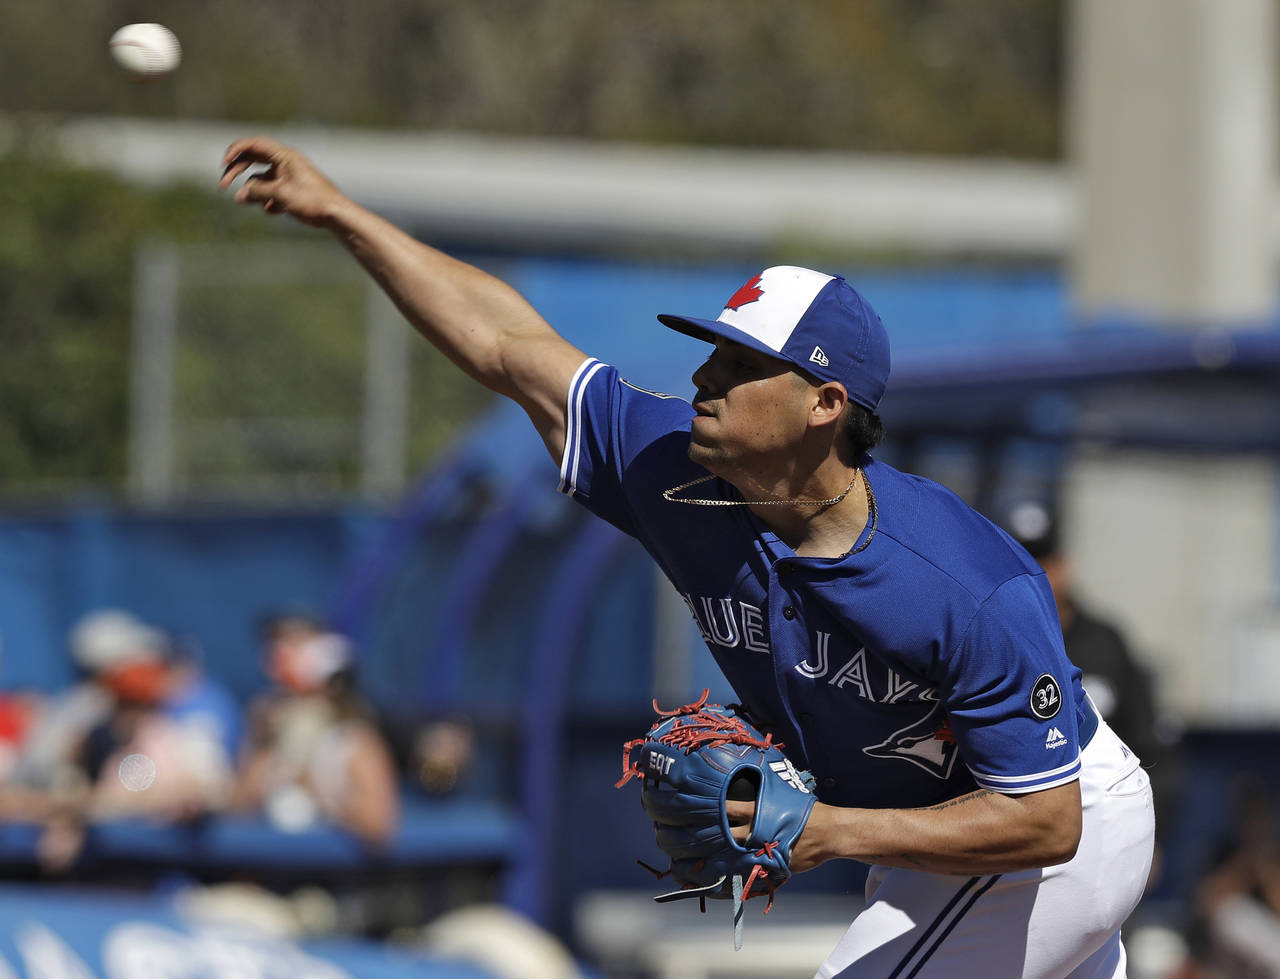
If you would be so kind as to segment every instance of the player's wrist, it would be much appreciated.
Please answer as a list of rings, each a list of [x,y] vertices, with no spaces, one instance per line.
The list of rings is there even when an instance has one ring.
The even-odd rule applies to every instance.
[[[847,833],[842,824],[842,817],[846,810],[816,801],[811,810],[802,835],[797,841],[793,854],[793,866],[798,871],[808,870],[834,859],[848,858],[849,854],[843,852],[842,842],[847,842]]]
[[[360,208],[351,200],[339,192],[335,191],[323,200],[315,210],[312,223],[339,234],[349,233],[354,231],[359,219]]]

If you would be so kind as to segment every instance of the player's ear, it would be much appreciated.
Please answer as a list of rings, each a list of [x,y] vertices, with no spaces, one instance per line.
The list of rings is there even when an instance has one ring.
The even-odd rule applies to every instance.
[[[816,387],[815,396],[810,413],[810,423],[814,425],[825,425],[835,423],[842,417],[845,407],[848,403],[848,394],[843,385],[837,382],[824,382]]]

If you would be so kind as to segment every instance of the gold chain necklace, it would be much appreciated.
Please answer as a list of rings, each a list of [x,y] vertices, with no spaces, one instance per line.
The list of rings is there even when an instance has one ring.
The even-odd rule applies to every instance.
[[[834,505],[842,501],[852,489],[861,470],[856,468],[846,489],[837,496],[823,500],[774,499],[758,501],[710,499],[702,498],[682,498],[675,495],[685,490],[716,478],[711,474],[700,477],[662,492],[663,498],[670,502],[707,506],[741,506],[774,505],[812,506],[819,507]]]
[[[668,501],[693,505],[710,506],[788,505],[805,506],[828,506],[841,502],[852,489],[860,473],[862,474],[871,529],[865,541],[861,544],[840,555],[838,560],[861,552],[869,546],[878,529],[878,505],[870,483],[862,469],[857,468],[845,490],[837,496],[822,501],[788,500],[769,500],[753,502],[742,500],[717,500],[702,498],[682,498],[674,495],[684,490],[717,478],[711,474],[700,477],[662,492],[663,498]]]
[[[878,525],[878,508],[876,499],[869,481],[863,471],[863,479],[869,516],[869,520],[871,525],[869,534],[864,542],[841,555],[837,560],[841,560],[866,549],[870,544],[876,533]]]

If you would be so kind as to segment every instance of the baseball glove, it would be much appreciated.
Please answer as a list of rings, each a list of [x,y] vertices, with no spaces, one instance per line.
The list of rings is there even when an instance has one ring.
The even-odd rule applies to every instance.
[[[774,891],[792,875],[789,866],[792,847],[804,828],[815,801],[813,776],[797,770],[781,750],[783,746],[751,724],[736,707],[707,704],[708,691],[696,702],[667,712],[653,705],[660,717],[646,735],[623,745],[623,774],[619,788],[635,776],[642,780],[642,805],[654,824],[658,847],[670,858],[669,869],[661,871],[640,863],[661,878],[670,875],[681,889],[654,898],[658,903],[697,896],[704,912],[706,897],[732,899],[736,947],[741,948],[742,903],[750,897],[768,895],[765,914],[772,908]],[[732,837],[724,801],[728,799],[756,800],[755,814],[745,846]]]

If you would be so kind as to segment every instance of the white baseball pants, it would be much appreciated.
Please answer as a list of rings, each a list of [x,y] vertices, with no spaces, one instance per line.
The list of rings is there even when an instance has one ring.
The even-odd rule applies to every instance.
[[[1103,721],[1082,754],[1083,831],[1078,851],[1070,862],[1048,868],[977,877],[941,875],[877,866],[872,868],[866,883],[866,905],[817,973],[818,979],[1107,979],[1124,979],[1127,964],[1119,930],[1143,894],[1150,870],[1154,843],[1154,818],[1150,783],[1138,760]]]

